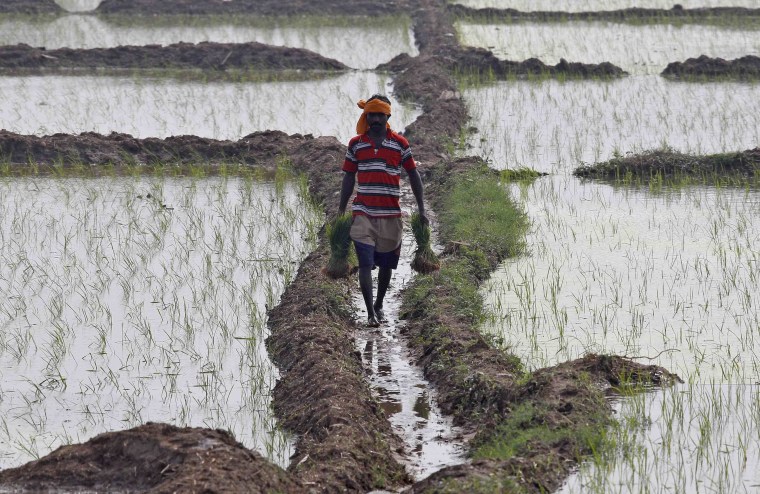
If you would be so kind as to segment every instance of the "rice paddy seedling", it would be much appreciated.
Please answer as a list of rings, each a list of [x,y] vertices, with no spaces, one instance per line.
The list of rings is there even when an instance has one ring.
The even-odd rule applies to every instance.
[[[327,225],[327,230],[326,232],[330,247],[330,257],[327,265],[325,268],[325,273],[332,278],[341,278],[348,277],[351,271],[352,263],[352,243],[350,237],[350,231],[352,223],[352,213],[347,212],[342,215],[337,217]],[[353,265],[357,265],[354,261]]]
[[[412,269],[422,274],[428,274],[440,270],[440,262],[431,245],[431,231],[429,226],[422,223],[421,217],[417,211],[411,215],[411,226],[417,246],[411,264]]]

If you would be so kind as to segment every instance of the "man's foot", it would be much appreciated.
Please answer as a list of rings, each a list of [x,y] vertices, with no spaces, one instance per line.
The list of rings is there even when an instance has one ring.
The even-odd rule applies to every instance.
[[[382,307],[374,307],[375,316],[380,323],[387,322],[387,320],[385,316],[384,311]]]
[[[380,326],[380,322],[377,317],[373,315],[374,316],[369,316],[368,319],[367,326],[370,327],[378,327]]]

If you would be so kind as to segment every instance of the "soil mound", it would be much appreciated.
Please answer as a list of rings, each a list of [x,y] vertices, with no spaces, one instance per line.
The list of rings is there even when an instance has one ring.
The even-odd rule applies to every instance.
[[[608,161],[582,166],[573,170],[573,175],[584,178],[612,180],[642,180],[671,178],[675,179],[684,178],[709,181],[720,180],[727,178],[740,177],[748,178],[756,176],[760,168],[760,147],[736,153],[725,153],[701,156],[685,154],[666,149],[650,151],[638,154],[622,156]]]
[[[52,13],[61,13],[66,12],[52,0],[3,0],[0,4],[0,13],[22,13],[29,14]]]
[[[703,55],[697,58],[690,58],[683,62],[674,62],[669,64],[662,73],[663,76],[684,79],[756,79],[760,78],[760,57],[750,55],[728,61],[721,58],[713,58]]]
[[[299,0],[238,0],[234,1],[222,0],[163,0],[159,2],[152,0],[105,0],[97,7],[96,12],[103,13],[123,13],[147,15],[162,14],[240,14],[282,16],[298,14],[380,15],[396,11],[400,11],[405,2],[404,0],[381,2],[370,0],[321,0],[317,1]]]
[[[256,71],[267,70],[346,70],[346,66],[337,60],[326,58],[308,50],[273,46],[254,42],[241,44],[203,42],[198,44],[182,43],[168,45],[124,46],[109,48],[81,49],[64,48],[48,50],[22,44],[0,47],[0,69],[8,70],[29,69],[43,70],[58,69],[111,68],[116,69],[188,69],[219,70],[236,69]]]
[[[256,453],[245,448],[226,431],[197,428],[180,428],[165,424],[149,423],[133,429],[102,434],[82,444],[64,446],[43,458],[20,467],[0,472],[0,488],[40,491],[70,491],[93,490],[105,492],[121,491],[161,493],[186,492],[300,492],[302,487],[285,472]]]
[[[304,167],[308,166],[301,157],[322,153],[337,153],[341,146],[335,138],[295,134],[290,136],[281,131],[266,131],[250,134],[237,141],[216,140],[194,136],[177,136],[164,139],[152,138],[139,139],[128,134],[114,133],[107,135],[89,132],[78,135],[58,134],[46,136],[20,135],[0,129],[0,156],[3,162],[15,165],[25,165],[29,163],[52,166],[111,165],[177,165],[239,163],[274,169],[277,156],[293,156]]]

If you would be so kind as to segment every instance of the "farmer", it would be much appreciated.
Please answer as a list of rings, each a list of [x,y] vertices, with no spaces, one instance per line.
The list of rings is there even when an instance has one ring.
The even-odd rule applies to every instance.
[[[386,320],[383,308],[383,300],[390,282],[392,270],[397,268],[400,255],[402,236],[401,208],[399,204],[401,166],[406,170],[423,224],[428,224],[423,202],[423,185],[407,140],[393,131],[388,123],[391,113],[391,104],[387,97],[375,93],[368,101],[360,100],[357,105],[364,110],[356,126],[357,135],[349,141],[343,168],[344,173],[338,214],[343,214],[354,188],[358,171],[358,190],[352,206],[353,218],[350,235],[354,243],[359,263],[359,280],[368,315],[368,326],[377,327]],[[377,299],[373,301],[372,269],[379,266]]]

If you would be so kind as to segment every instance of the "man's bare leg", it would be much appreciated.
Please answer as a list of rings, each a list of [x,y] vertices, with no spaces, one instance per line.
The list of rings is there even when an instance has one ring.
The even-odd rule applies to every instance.
[[[392,268],[379,268],[378,281],[378,287],[377,298],[373,306],[375,314],[379,322],[384,322],[386,321],[383,309],[383,303],[392,275]]]
[[[373,304],[373,292],[372,271],[371,267],[359,267],[359,275],[360,287],[367,310],[368,318],[368,326],[375,327],[379,326],[379,322],[376,316]]]

